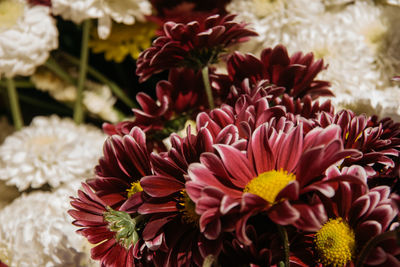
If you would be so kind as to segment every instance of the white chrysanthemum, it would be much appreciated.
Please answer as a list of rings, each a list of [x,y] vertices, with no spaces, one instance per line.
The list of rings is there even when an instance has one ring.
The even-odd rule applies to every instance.
[[[369,53],[375,57],[375,63],[381,76],[379,79],[382,87],[390,86],[391,78],[395,73],[394,71],[400,68],[400,16],[400,8],[392,6],[388,7],[377,5],[372,1],[363,0],[365,1],[358,1],[351,5],[349,5],[343,10],[336,13],[335,22],[340,26],[359,35],[369,50]]]
[[[100,84],[86,79],[85,86],[83,104],[90,113],[95,115],[104,120],[115,123],[120,119],[117,112],[113,107],[116,102],[116,98],[112,94],[110,87],[106,85]],[[68,83],[61,79],[56,75],[54,73],[43,68],[39,68],[30,78],[37,89],[47,92],[55,99],[62,102],[73,102],[76,100],[77,92],[77,87]],[[72,77],[79,75],[75,72],[71,71],[70,73]]]
[[[75,1],[67,0],[52,0],[52,9],[54,14],[60,15],[65,19],[74,21],[76,23],[80,23],[84,20],[90,18],[98,19],[98,32],[100,37],[104,39],[110,34],[113,19],[116,22],[130,25],[135,23],[135,20],[145,21],[145,16],[151,14],[151,3],[147,0],[73,0]]]
[[[49,14],[49,8],[41,5],[32,6],[27,4],[25,0],[4,0],[0,2],[0,76],[13,77],[17,75],[31,75],[34,71],[36,67],[44,63],[47,59],[50,51],[58,47],[58,31],[55,24],[55,20]]]
[[[69,196],[75,194],[77,186],[75,182],[74,185],[67,188],[62,187],[54,192],[34,192],[27,195],[25,194],[11,203],[0,212],[0,260],[11,266],[26,267],[53,267],[57,266],[62,267],[66,266],[83,267],[96,265],[90,258],[89,245],[83,237],[75,233],[77,229],[72,223],[73,219],[67,214],[67,210],[71,208]]]
[[[292,31],[296,31],[296,27],[300,25],[307,25],[311,22],[310,17],[324,12],[324,6],[321,1],[293,0],[252,0],[246,1],[238,0],[234,0],[229,4],[227,6],[227,10],[231,13],[237,14],[239,21],[244,21],[250,24],[253,29],[260,35],[253,38],[249,41],[240,45],[240,50],[243,52],[250,52],[258,55],[263,48],[273,46],[280,43],[284,40],[285,35],[292,34]]]
[[[337,95],[336,97],[331,99],[332,103],[336,106],[336,110],[338,111],[342,109],[350,109],[356,113],[356,114],[360,114],[364,113],[370,116],[372,115],[376,115],[381,118],[386,117],[391,117],[395,121],[400,122],[400,108],[399,104],[400,94],[400,87],[396,87],[392,86],[387,88],[384,90],[372,90],[365,94],[356,95],[342,94]]]
[[[118,114],[113,107],[117,99],[112,95],[110,88],[108,86],[96,83],[90,81],[86,81],[86,86],[90,89],[83,92],[83,102],[86,108],[92,113],[97,115],[101,118],[108,121],[113,122],[117,122],[119,119]]]
[[[375,63],[376,59],[368,45],[364,40],[364,37],[351,29],[346,25],[340,21],[336,14],[325,13],[323,16],[315,17],[315,23],[306,27],[300,27],[296,33],[282,43],[287,46],[290,53],[298,51],[309,52],[313,52],[316,58],[323,58],[325,63],[328,64],[328,68],[320,73],[316,78],[331,81],[333,93],[337,96],[342,95],[359,96],[367,92],[374,90],[383,83],[380,80],[380,74]]]
[[[47,183],[54,188],[59,186],[62,182],[69,182],[75,179],[81,179],[87,176],[91,172],[102,152],[102,146],[105,140],[105,135],[98,129],[92,126],[86,125],[77,125],[69,118],[61,119],[54,115],[50,117],[37,117],[32,121],[31,125],[7,137],[3,144],[0,147],[0,179],[7,180],[7,184],[12,185],[16,185],[21,192],[30,186],[33,188],[39,188]]]

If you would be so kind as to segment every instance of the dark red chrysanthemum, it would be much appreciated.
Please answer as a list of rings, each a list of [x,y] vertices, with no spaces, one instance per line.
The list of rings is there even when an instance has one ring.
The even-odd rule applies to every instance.
[[[279,233],[278,227],[264,214],[258,214],[249,219],[246,228],[246,234],[252,243],[246,245],[240,242],[233,234],[229,235],[225,234],[224,239],[223,248],[218,260],[221,266],[277,266],[285,258],[282,238]],[[298,233],[294,227],[286,227],[290,246],[290,257],[289,255],[290,266],[304,267],[309,266],[304,263],[310,262],[313,255],[307,244],[312,243],[312,238]]]
[[[8,267],[8,265],[7,265],[0,260],[0,267]]]
[[[123,267],[134,266],[133,250],[138,238],[136,231],[140,223],[137,219],[132,219],[128,213],[115,209],[114,205],[122,200],[122,196],[118,194],[112,194],[102,198],[97,196],[87,184],[82,184],[83,190],[78,190],[78,198],[72,198],[71,204],[74,209],[67,212],[76,220],[72,223],[80,228],[77,232],[87,238],[89,242],[95,245],[91,250],[91,254],[92,258],[101,262],[101,266],[108,267]]]
[[[193,21],[186,24],[171,22],[164,23],[164,34],[155,40],[152,46],[141,53],[137,61],[136,75],[140,76],[140,81],[144,81],[154,74],[167,69],[184,66],[199,70],[210,63],[214,63],[217,59],[219,54],[227,47],[236,43],[247,40],[248,37],[256,35],[256,33],[246,28],[246,24],[234,22],[234,15],[229,15],[222,17],[218,15],[209,16],[204,22]]]
[[[356,149],[362,152],[362,156],[358,158],[348,158],[343,161],[342,166],[349,166],[353,164],[357,164],[364,167],[369,177],[378,176],[382,173],[387,175],[391,173],[392,177],[398,177],[398,173],[393,171],[399,159],[400,139],[400,124],[396,124],[389,120],[384,120],[380,122],[375,118],[370,119],[363,115],[355,115],[351,110],[344,110],[334,115],[332,114],[322,113],[317,120],[318,124],[323,127],[333,124],[339,125],[342,130],[341,135],[345,148],[351,148]]]
[[[122,202],[133,196],[138,202],[141,198],[140,194],[141,188],[138,181],[144,176],[152,173],[150,164],[149,153],[146,144],[146,137],[144,132],[138,127],[133,127],[129,134],[123,136],[115,135],[108,138],[105,143],[103,149],[103,155],[95,169],[96,178],[88,180],[88,184],[93,188],[98,196],[103,197],[107,197],[107,195],[119,194]]]
[[[296,207],[300,212],[300,219],[294,223],[298,229],[313,233],[314,239],[313,245],[314,255],[314,264],[319,263],[330,266],[354,266],[353,264],[359,260],[360,252],[369,240],[396,227],[396,223],[393,223],[393,219],[397,216],[399,211],[394,199],[396,195],[390,195],[390,188],[386,186],[382,186],[376,187],[368,191],[365,187],[361,187],[357,185],[344,182],[340,184],[334,197],[330,198],[321,196],[321,200],[316,198],[314,205],[300,205]],[[362,266],[400,266],[400,248],[396,243],[396,238],[392,237],[378,243],[376,247],[369,253]],[[348,174],[359,171],[353,168],[344,168],[342,172],[335,169],[330,169],[331,175]]]
[[[162,17],[169,16],[167,15],[181,6],[186,5],[191,7],[190,11],[194,12],[196,11],[205,12],[216,11],[220,14],[226,13],[225,6],[232,0],[206,0],[202,1],[190,0],[151,0],[151,3],[158,13],[157,15]],[[181,15],[185,16],[187,14],[181,13]]]
[[[270,127],[267,123],[256,128],[249,141],[246,154],[232,146],[219,144],[213,146],[219,154],[203,153],[200,159],[201,163],[192,163],[189,168],[189,180],[186,184],[186,189],[190,197],[196,203],[196,212],[201,215],[200,222],[200,228],[202,232],[209,231],[215,239],[221,232],[223,216],[239,206],[243,215],[235,218],[237,237],[245,243],[250,243],[245,234],[245,225],[248,217],[255,213],[266,211],[270,219],[278,224],[284,225],[293,224],[300,216],[299,211],[290,204],[299,199],[303,195],[314,191],[330,196],[334,195],[338,181],[345,180],[365,184],[365,177],[348,175],[326,176],[325,171],[331,166],[344,158],[358,155],[357,150],[345,150],[339,136],[341,129],[337,126],[332,126],[326,129],[316,128],[309,132],[304,137],[302,125],[295,126],[293,122],[287,122],[278,128]]]
[[[143,204],[139,207],[138,212],[150,217],[143,231],[143,240],[148,244],[152,244],[149,248],[164,259],[165,266],[201,266],[205,257],[210,254],[217,255],[221,248],[221,239],[210,238],[199,231],[199,216],[194,209],[194,204],[187,194],[185,188],[187,169],[190,163],[198,161],[202,152],[213,151],[213,143],[227,143],[239,148],[245,147],[245,142],[238,140],[238,132],[235,126],[230,125],[216,136],[212,135],[208,129],[204,128],[200,129],[197,135],[192,135],[188,128],[188,137],[182,138],[175,134],[171,136],[171,147],[170,151],[158,154],[152,154],[151,158],[154,175],[143,177],[140,182],[146,197]],[[127,202],[125,206],[135,205],[133,198]]]
[[[314,57],[312,53],[304,55],[300,52],[298,52],[289,57],[287,50],[283,45],[278,45],[273,48],[267,48],[263,50],[259,59],[250,54],[243,54],[236,52],[228,58],[228,74],[231,80],[236,84],[241,83],[245,78],[249,78],[252,83],[256,83],[263,79],[267,79],[270,83],[280,87],[285,87],[287,95],[297,98],[301,98],[309,94],[314,99],[320,96],[331,96],[333,95],[329,88],[330,84],[328,81],[314,80],[318,73],[322,71],[325,67],[322,60],[314,61]]]
[[[51,0],[28,0],[29,4],[34,5],[40,5],[49,6],[49,8],[52,4],[51,5]]]

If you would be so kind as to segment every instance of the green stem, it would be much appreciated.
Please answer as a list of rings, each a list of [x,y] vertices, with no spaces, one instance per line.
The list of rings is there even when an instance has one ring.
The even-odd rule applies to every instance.
[[[376,236],[368,241],[367,243],[362,249],[356,262],[356,263],[355,267],[362,267],[364,263],[372,249],[376,247],[379,243],[387,239],[392,238],[396,238],[397,231],[399,231],[400,230],[396,229],[384,233],[380,235]]]
[[[21,113],[18,97],[18,93],[15,86],[14,82],[12,78],[7,78],[7,89],[9,100],[12,115],[14,124],[16,130],[20,130],[23,126],[23,119]]]
[[[76,123],[79,124],[83,122],[83,116],[84,118],[83,109],[83,93],[84,85],[86,78],[88,62],[88,49],[89,51],[88,45],[91,22],[90,18],[84,21],[83,25],[82,40],[80,60],[79,69],[79,73],[77,91],[77,95],[74,110],[74,114],[73,116]]]
[[[98,71],[93,68],[89,66],[88,67],[87,69],[89,74],[95,78],[100,82],[109,86],[111,90],[116,96],[118,98],[124,103],[128,106],[132,108],[138,108],[138,105],[128,97],[125,93],[117,84],[110,80]],[[79,64],[79,59],[73,56],[66,53],[64,53],[61,55],[71,63],[77,65]]]
[[[213,98],[212,91],[209,78],[209,73],[208,66],[204,66],[206,67],[203,67],[202,72],[203,81],[207,97],[210,110],[214,108],[214,102]]]
[[[289,247],[289,242],[287,232],[284,226],[278,225],[277,226],[278,230],[282,240],[284,249],[284,266],[289,267],[290,265],[289,256],[290,252]]]
[[[69,75],[57,62],[54,58],[50,57],[49,58],[44,65],[53,72],[60,78],[64,80],[66,82],[72,85],[76,85],[76,80]]]
[[[28,81],[16,81],[14,80],[15,87],[20,88],[35,88],[35,86],[32,82]],[[6,88],[8,87],[7,81],[0,81],[0,86]]]

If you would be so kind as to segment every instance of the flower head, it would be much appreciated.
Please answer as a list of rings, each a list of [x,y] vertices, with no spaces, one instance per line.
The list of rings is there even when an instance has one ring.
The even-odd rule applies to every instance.
[[[184,66],[196,69],[200,69],[208,64],[216,62],[220,53],[229,46],[239,42],[245,41],[248,37],[256,35],[256,33],[245,28],[246,24],[234,22],[234,15],[229,15],[222,17],[219,15],[214,15],[209,17],[203,22],[194,21],[184,24],[182,23],[168,22],[164,24],[164,34],[156,39],[153,43],[152,47],[142,52],[138,59],[136,74],[140,77],[140,81],[144,81],[154,74],[166,69]]]
[[[151,41],[155,34],[156,25],[150,22],[138,22],[133,25],[129,25],[113,23],[113,26],[110,34],[107,39],[100,39],[97,33],[92,34],[92,38],[89,43],[89,45],[94,53],[104,53],[105,59],[108,61],[113,61],[120,63],[128,56],[134,59],[138,59],[140,52],[141,52],[151,46]]]
[[[228,73],[230,80],[239,85],[247,77],[253,84],[265,79],[277,86],[285,88],[285,92],[296,98],[300,98],[306,95],[310,95],[314,99],[320,96],[329,96],[333,93],[329,90],[330,82],[315,79],[318,73],[322,71],[325,67],[322,59],[315,61],[312,53],[305,54],[298,52],[289,57],[287,50],[283,45],[278,45],[273,48],[267,48],[263,50],[259,59],[250,54],[242,54],[236,51],[228,60]]]
[[[210,232],[215,237],[219,236],[223,227],[219,226],[225,215],[239,207],[244,214],[235,218],[237,236],[244,243],[250,242],[245,235],[245,225],[249,215],[266,210],[271,220],[278,224],[285,225],[293,223],[301,216],[291,203],[299,199],[301,195],[315,191],[330,196],[334,194],[337,183],[341,179],[348,180],[365,185],[365,177],[325,176],[326,169],[343,158],[358,155],[357,151],[343,149],[343,145],[339,137],[340,127],[332,127],[324,129],[316,128],[303,136],[302,124],[295,126],[292,122],[288,121],[277,129],[263,123],[253,132],[245,154],[231,146],[219,144],[213,146],[219,154],[203,153],[200,159],[201,163],[192,163],[189,168],[189,180],[186,184],[187,192],[196,204],[196,212],[201,215],[200,222],[200,230]]]
[[[385,186],[376,187],[368,191],[355,184],[351,185],[346,182],[339,184],[337,192],[333,198],[321,197],[321,200],[317,199],[313,205],[298,205],[301,212],[300,219],[294,224],[298,229],[307,231],[312,233],[314,237],[314,261],[327,265],[343,266],[352,262],[356,262],[360,251],[370,239],[390,230],[393,220],[398,214],[398,209],[396,203],[394,194],[391,195],[389,187]],[[399,264],[397,257],[400,253],[399,249],[394,249],[394,238],[392,238],[380,243],[369,255],[364,263],[368,265],[393,264]],[[359,171],[353,168],[343,168],[341,174]],[[340,171],[332,167],[328,172],[334,175],[338,175]]]
[[[72,223],[82,228],[77,231],[87,238],[89,242],[96,245],[91,251],[92,258],[100,261],[102,266],[116,266],[120,267],[127,266],[132,266],[134,261],[133,254],[134,247],[139,238],[137,231],[141,228],[142,218],[138,217],[133,218],[127,213],[118,209],[112,208],[114,204],[120,202],[122,198],[119,194],[113,194],[103,198],[97,196],[88,185],[82,183],[83,191],[79,189],[77,198],[72,198],[71,205],[74,209],[67,212],[76,220]]]
[[[76,1],[62,0],[52,0],[52,12],[56,15],[61,15],[64,19],[71,20],[78,24],[87,19],[91,19],[93,18],[98,19],[98,35],[103,39],[107,38],[111,31],[112,21],[129,25],[135,24],[136,20],[141,21],[145,21],[145,16],[151,14],[151,6],[148,0],[119,0],[115,1],[89,0],[80,0]]]
[[[55,24],[55,20],[50,15],[50,10],[48,6],[38,5],[31,6],[24,0],[20,0],[14,1],[10,0],[0,1],[0,52],[0,76],[13,77],[17,75],[27,76],[32,74],[36,67],[44,63],[47,59],[51,50],[57,48],[58,44],[58,31]]]
[[[47,184],[54,188],[63,183],[69,182],[75,179],[80,179],[90,174],[101,152],[101,147],[105,139],[105,137],[100,130],[92,126],[86,125],[77,126],[72,120],[67,118],[61,119],[55,115],[50,117],[36,117],[29,126],[7,137],[3,144],[0,147],[0,165],[4,166],[0,171],[0,179],[6,180],[8,185],[16,185],[20,191],[25,190],[30,187],[37,188]]]
[[[0,260],[12,266],[54,266],[65,265],[81,267],[86,266],[95,266],[94,262],[90,259],[89,246],[85,239],[75,234],[75,227],[71,224],[71,220],[65,211],[69,208],[68,195],[72,194],[80,184],[75,182],[65,187],[60,188],[53,192],[35,192],[23,195],[1,210],[0,215],[1,224],[0,229]]]

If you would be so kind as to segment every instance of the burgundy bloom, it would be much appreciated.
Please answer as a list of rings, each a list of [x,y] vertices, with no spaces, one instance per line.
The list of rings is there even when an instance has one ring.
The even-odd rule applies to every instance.
[[[247,24],[234,22],[234,15],[229,15],[222,17],[218,15],[209,16],[204,22],[193,21],[187,24],[177,23],[171,21],[164,24],[164,34],[156,39],[151,47],[141,53],[137,61],[137,66],[136,73],[140,78],[141,82],[147,80],[150,76],[163,70],[184,66],[199,70],[210,63],[214,63],[217,59],[219,54],[227,47],[236,43],[247,40],[248,37],[256,35],[256,33],[245,28]]]
[[[398,210],[395,199],[396,195],[390,195],[390,188],[386,186],[382,186],[376,187],[368,191],[365,187],[344,182],[340,184],[334,197],[328,198],[320,195],[321,199],[317,198],[313,206],[309,205],[299,205],[300,219],[294,224],[298,229],[310,232],[314,232],[314,243],[313,247],[315,256],[313,261],[318,262],[331,266],[353,266],[352,264],[359,260],[360,252],[369,240],[391,229],[393,225],[393,220],[398,214]],[[362,266],[400,266],[400,248],[396,243],[395,237],[379,243],[371,252]],[[341,174],[354,172],[359,170],[348,168],[344,168]],[[340,171],[336,169],[331,169],[332,175],[339,175]]]
[[[217,142],[227,143],[239,148],[245,147],[245,143],[239,140],[237,128],[231,125],[221,131],[219,135],[214,136],[205,128],[200,129],[197,135],[192,135],[189,128],[187,137],[182,138],[175,134],[170,137],[172,147],[169,151],[158,154],[152,153],[151,158],[154,175],[142,177],[140,183],[146,196],[143,203],[139,206],[138,213],[147,215],[149,219],[143,231],[143,240],[148,244],[153,244],[148,247],[161,257],[167,266],[201,266],[205,257],[210,254],[217,255],[221,248],[221,239],[210,239],[199,231],[199,216],[194,209],[194,204],[187,194],[185,188],[187,169],[190,163],[198,162],[202,152],[214,150],[212,145]],[[136,206],[135,199],[129,199],[124,206],[129,211],[128,205]]]
[[[29,4],[34,5],[42,5],[46,6],[51,7],[52,3],[51,5],[51,0],[28,0]]]
[[[218,260],[221,266],[258,266],[262,267],[273,266],[279,266],[279,262],[283,260],[285,256],[281,237],[277,226],[264,214],[258,214],[249,219],[246,228],[246,234],[251,241],[251,244],[244,244],[232,234],[225,234],[223,248]],[[288,240],[290,244],[290,266],[301,266],[303,267],[310,266],[305,263],[312,262],[313,255],[311,249],[307,246],[312,243],[312,238],[299,233],[294,227],[287,227]]]
[[[133,250],[138,238],[137,230],[140,226],[140,220],[131,218],[129,214],[114,208],[115,203],[119,203],[122,198],[120,194],[113,194],[103,198],[99,197],[92,191],[88,185],[82,183],[83,191],[79,189],[77,198],[72,198],[71,204],[74,209],[67,212],[76,220],[72,223],[80,228],[77,232],[87,238],[89,242],[95,245],[91,250],[91,254],[92,258],[101,262],[101,266],[110,267],[119,267],[134,266]]]
[[[391,172],[392,176],[398,176],[398,173],[392,171],[395,166],[395,161],[398,161],[399,157],[400,140],[399,136],[400,132],[400,124],[395,124],[390,120],[386,120],[379,122],[374,118],[370,119],[363,115],[355,115],[351,110],[344,110],[334,115],[332,114],[322,113],[317,120],[318,124],[323,127],[333,124],[339,125],[342,130],[341,136],[345,148],[351,148],[356,149],[362,152],[362,156],[357,158],[348,158],[343,161],[342,166],[349,166],[353,164],[357,164],[363,166],[367,172],[368,176],[378,176],[382,173],[387,174]]]
[[[7,265],[0,260],[0,267],[8,267],[8,265]]]
[[[301,98],[309,94],[314,99],[320,96],[331,96],[333,95],[329,88],[330,84],[328,81],[314,80],[319,72],[326,68],[321,60],[314,61],[314,57],[312,53],[304,55],[300,52],[298,52],[289,57],[287,50],[283,45],[278,45],[273,48],[267,48],[263,50],[259,59],[250,54],[243,54],[236,52],[228,58],[228,74],[231,80],[236,84],[241,83],[245,78],[249,78],[252,83],[256,83],[263,79],[267,79],[270,83],[280,87],[284,87],[287,94],[295,98]]]
[[[122,136],[114,135],[108,138],[105,143],[103,149],[103,155],[95,169],[96,178],[88,180],[88,184],[93,188],[99,197],[105,197],[109,195],[117,194],[121,196],[121,202],[133,196],[138,202],[141,198],[139,180],[144,176],[152,173],[150,163],[149,154],[146,145],[146,137],[144,132],[137,127],[133,127],[129,134]]]
[[[210,153],[203,153],[200,158],[201,163],[192,163],[189,168],[189,180],[186,184],[187,193],[196,205],[196,212],[201,215],[200,220],[200,228],[202,232],[210,232],[215,239],[220,235],[224,215],[239,207],[243,215],[235,218],[236,228],[236,234],[239,240],[246,244],[251,243],[245,233],[246,221],[252,214],[265,211],[273,222],[283,225],[293,224],[300,216],[299,211],[292,206],[292,202],[309,193],[316,192],[329,196],[334,195],[338,181],[347,180],[358,183],[365,184],[365,177],[348,175],[326,176],[325,171],[332,165],[346,157],[358,155],[357,150],[345,150],[339,137],[340,129],[337,125],[324,129],[317,127],[303,136],[302,124],[295,126],[290,121],[278,128],[270,127],[267,123],[256,128],[249,141],[246,154],[231,146],[219,144],[213,147],[218,151],[218,155]]]
[[[157,15],[163,17],[168,16],[171,12],[175,10],[174,14],[178,15],[179,14],[185,16],[185,13],[177,13],[176,9],[181,6],[185,5],[187,6],[191,6],[191,9],[189,11],[193,12],[197,11],[204,12],[218,11],[219,15],[220,14],[226,13],[225,7],[231,0],[206,0],[202,1],[188,0],[151,0],[151,3],[158,13]]]

